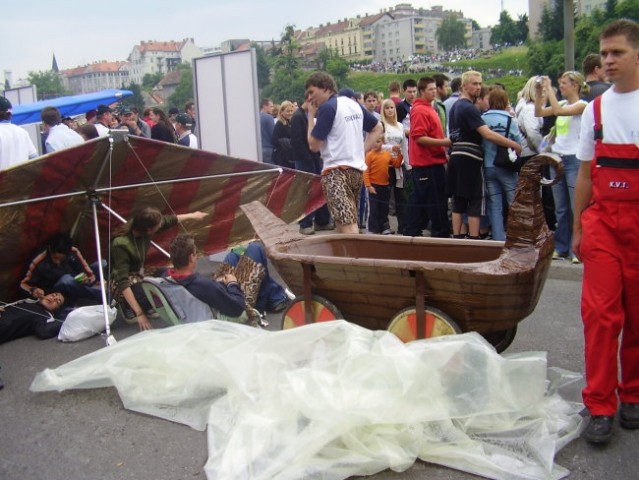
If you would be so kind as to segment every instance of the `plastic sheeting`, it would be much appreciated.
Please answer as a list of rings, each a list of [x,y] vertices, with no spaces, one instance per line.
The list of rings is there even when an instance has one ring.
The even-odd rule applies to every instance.
[[[418,458],[495,479],[559,479],[569,472],[554,464],[554,454],[581,432],[580,375],[548,368],[544,352],[500,356],[477,334],[471,333],[403,344],[390,333],[365,329],[344,321],[327,322],[279,332],[267,332],[228,322],[210,321],[142,333],[64,365],[37,375],[30,389],[38,391],[115,386],[127,408],[202,429],[208,428],[209,456],[205,469],[209,479],[338,479],[375,473],[388,468],[403,472]]]

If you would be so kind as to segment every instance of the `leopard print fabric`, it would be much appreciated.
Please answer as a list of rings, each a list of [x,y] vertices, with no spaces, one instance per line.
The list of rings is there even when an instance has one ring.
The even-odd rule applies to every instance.
[[[235,267],[229,264],[224,263],[220,265],[214,277],[218,278],[226,274],[233,274],[237,279],[241,289],[244,295],[247,308],[254,308],[262,282],[266,275],[266,271],[263,266],[246,256],[242,256]]]
[[[322,175],[321,182],[322,189],[329,211],[336,222],[344,225],[357,224],[358,222],[359,199],[363,183],[363,173],[359,170],[350,168],[346,169],[335,168]]]

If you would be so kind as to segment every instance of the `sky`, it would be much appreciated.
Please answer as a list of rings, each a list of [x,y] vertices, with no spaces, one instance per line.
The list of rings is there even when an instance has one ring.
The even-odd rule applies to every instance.
[[[152,0],[108,0],[104,1],[82,0],[12,0],[2,2],[0,17],[0,79],[4,84],[4,71],[11,70],[14,82],[27,76],[30,71],[50,70],[54,52],[60,69],[72,68],[103,60],[110,61],[126,60],[135,45],[148,40],[166,41],[193,38],[198,47],[215,47],[225,40],[235,38],[248,38],[252,40],[278,40],[287,24],[293,24],[298,30],[359,15],[376,14],[399,3],[411,3],[415,7],[429,8],[436,5],[443,5],[450,10],[461,10],[465,17],[475,19],[482,28],[498,23],[502,4],[514,19],[528,10],[528,0],[370,0],[355,2],[340,0]]]

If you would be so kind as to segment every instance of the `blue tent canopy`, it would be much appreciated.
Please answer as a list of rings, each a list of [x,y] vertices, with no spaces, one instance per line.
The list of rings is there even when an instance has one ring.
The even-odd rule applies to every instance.
[[[110,105],[134,94],[130,90],[108,89],[97,92],[79,95],[61,97],[53,99],[40,101],[34,103],[19,105],[15,105],[12,110],[12,117],[11,122],[17,125],[23,125],[41,122],[40,113],[44,107],[50,106],[54,106],[58,108],[63,116],[75,116],[83,114],[101,104]]]

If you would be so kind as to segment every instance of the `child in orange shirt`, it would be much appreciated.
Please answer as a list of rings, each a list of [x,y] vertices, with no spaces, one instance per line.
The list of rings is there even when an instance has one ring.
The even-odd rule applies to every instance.
[[[397,145],[392,146],[383,144],[384,138],[383,132],[376,142],[375,146],[366,156],[367,169],[364,173],[364,183],[369,193],[369,209],[368,228],[369,232],[377,234],[388,234],[392,233],[390,229],[384,230],[384,225],[388,224],[388,218],[390,195],[389,166],[396,168],[400,167],[403,161],[400,147]]]

